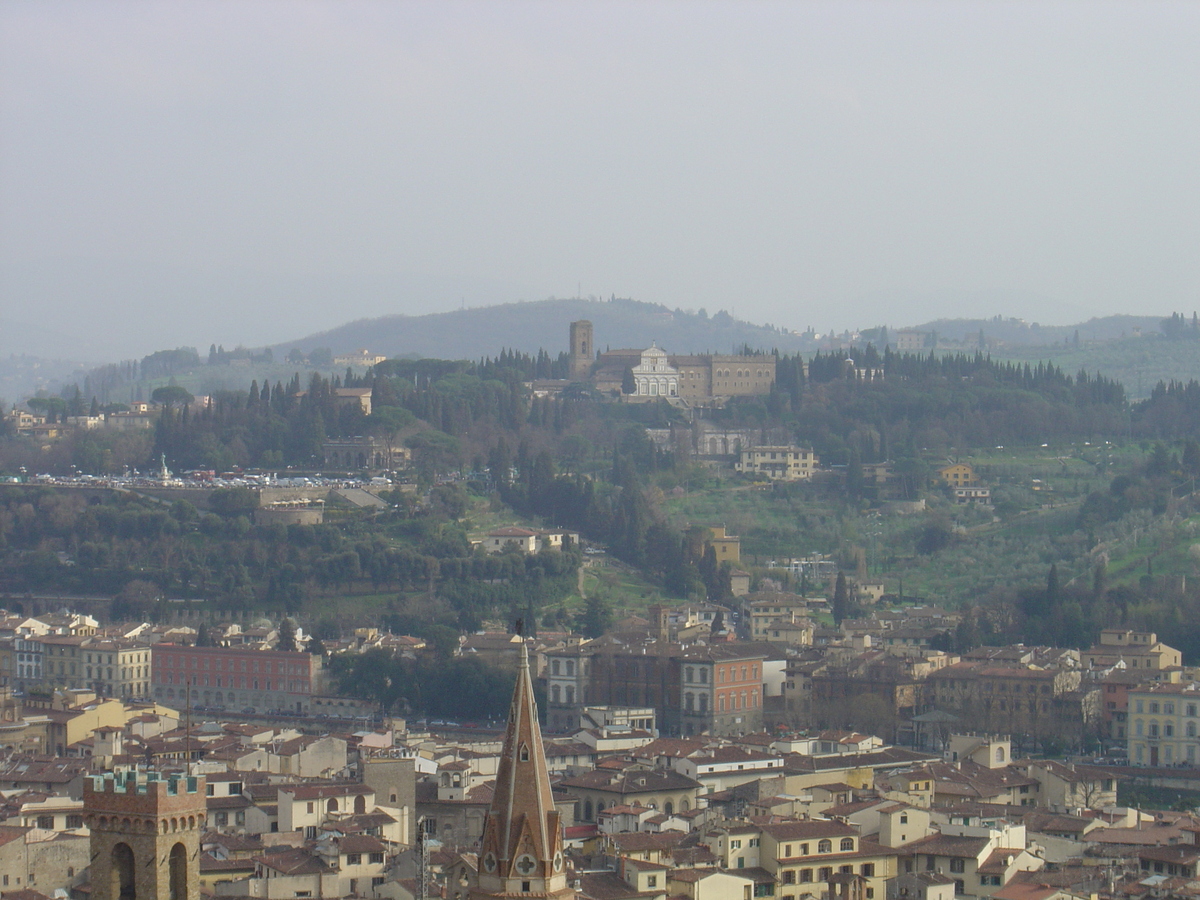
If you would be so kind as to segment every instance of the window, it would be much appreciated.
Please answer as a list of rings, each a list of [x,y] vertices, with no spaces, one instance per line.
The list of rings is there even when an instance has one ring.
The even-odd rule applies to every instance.
[[[840,851],[854,851],[854,842],[852,838],[847,837],[842,839],[840,843]]]
[[[66,828],[71,829],[83,828],[83,816],[79,814],[69,814],[66,818]]]
[[[795,884],[795,870],[785,870],[783,873],[783,884]],[[804,881],[804,875],[807,873],[811,881],[811,869],[806,869],[801,871],[801,880]]]
[[[730,840],[730,849],[736,850],[737,849],[741,849],[742,845],[742,841],[740,839],[736,840]]]
[[[875,865],[872,863],[864,863],[861,867],[861,874],[865,877],[873,877],[875,874]]]
[[[949,866],[950,872],[960,874],[965,872],[965,860],[962,858],[951,858]]]
[[[826,838],[818,842],[817,853],[828,853],[832,851],[832,842]]]
[[[651,875],[647,877],[647,886],[654,889],[657,885],[657,875]]]
[[[347,855],[347,865],[360,865],[362,861],[361,853],[352,853]]]
[[[37,817],[37,828],[45,830],[53,830],[54,826],[54,817],[51,815],[41,815]]]
[[[811,883],[813,880],[813,868],[805,868],[800,870],[800,883]]]

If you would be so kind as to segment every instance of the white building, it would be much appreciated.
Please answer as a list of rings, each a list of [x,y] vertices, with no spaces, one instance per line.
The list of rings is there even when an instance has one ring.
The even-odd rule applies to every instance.
[[[679,387],[679,371],[670,365],[665,351],[653,345],[641,353],[641,362],[632,369],[635,386],[634,396],[645,397],[654,396],[677,397]]]

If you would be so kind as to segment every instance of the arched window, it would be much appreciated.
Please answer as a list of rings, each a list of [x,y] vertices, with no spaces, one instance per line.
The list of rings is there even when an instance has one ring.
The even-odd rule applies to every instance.
[[[584,806],[584,821],[590,821],[593,817],[593,805],[591,800],[586,800]]]
[[[556,684],[551,686],[551,702],[559,704],[561,695],[560,686]]]
[[[336,798],[330,798],[327,804],[327,812],[332,813],[337,812],[339,808],[338,802]]]
[[[551,665],[552,674],[556,676],[560,674],[560,661],[556,659],[553,659]]]
[[[852,838],[846,837],[841,840],[840,845],[840,851],[853,851],[854,847],[854,843]]]
[[[832,851],[832,842],[828,839],[822,839],[818,844],[818,853],[828,853]]]
[[[995,753],[995,762],[1005,762],[1005,752],[1003,747],[997,747]]]
[[[685,694],[684,702],[685,700],[685,711],[689,712],[693,711],[694,695],[690,692]]]
[[[566,687],[566,704],[573,704],[575,701],[575,688],[570,685]]]
[[[575,676],[575,662],[572,660],[566,660],[566,674],[569,676]]]
[[[664,804],[664,812],[668,815],[672,815],[674,811],[674,806],[672,802],[668,800]]]
[[[355,797],[354,804],[354,812],[358,815],[362,815],[366,813],[366,805],[365,796],[360,794]]]
[[[685,667],[685,681],[690,682],[694,681],[693,674],[693,667]]]
[[[699,711],[702,713],[707,713],[708,699],[707,694],[701,694],[699,697]]]

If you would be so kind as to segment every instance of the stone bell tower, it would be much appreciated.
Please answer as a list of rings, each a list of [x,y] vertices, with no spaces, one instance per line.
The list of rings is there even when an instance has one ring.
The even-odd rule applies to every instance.
[[[481,841],[478,871],[470,892],[470,900],[497,900],[501,898],[553,900],[574,900],[576,892],[568,885],[564,861],[562,824],[553,800],[530,674],[527,648],[522,643],[520,664],[495,784],[495,791]]]
[[[586,378],[595,359],[595,350],[593,340],[593,326],[591,322],[586,320],[578,320],[570,324],[569,331],[569,377],[574,380],[580,380]]]
[[[90,832],[91,866],[92,900],[199,900],[199,847],[206,814],[205,777],[192,777],[132,769],[89,776],[84,781],[84,812]]]

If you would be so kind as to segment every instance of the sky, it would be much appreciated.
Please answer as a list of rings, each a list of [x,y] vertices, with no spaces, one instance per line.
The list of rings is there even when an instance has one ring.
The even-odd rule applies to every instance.
[[[106,361],[169,347],[278,343],[362,317],[433,312],[554,296],[623,296],[801,330],[909,325],[944,316],[1016,316],[1051,325],[1116,313],[1163,314],[1200,305],[1200,2],[820,2],[654,2],[476,2],[181,0],[6,0],[0,4],[0,355],[25,352]]]

